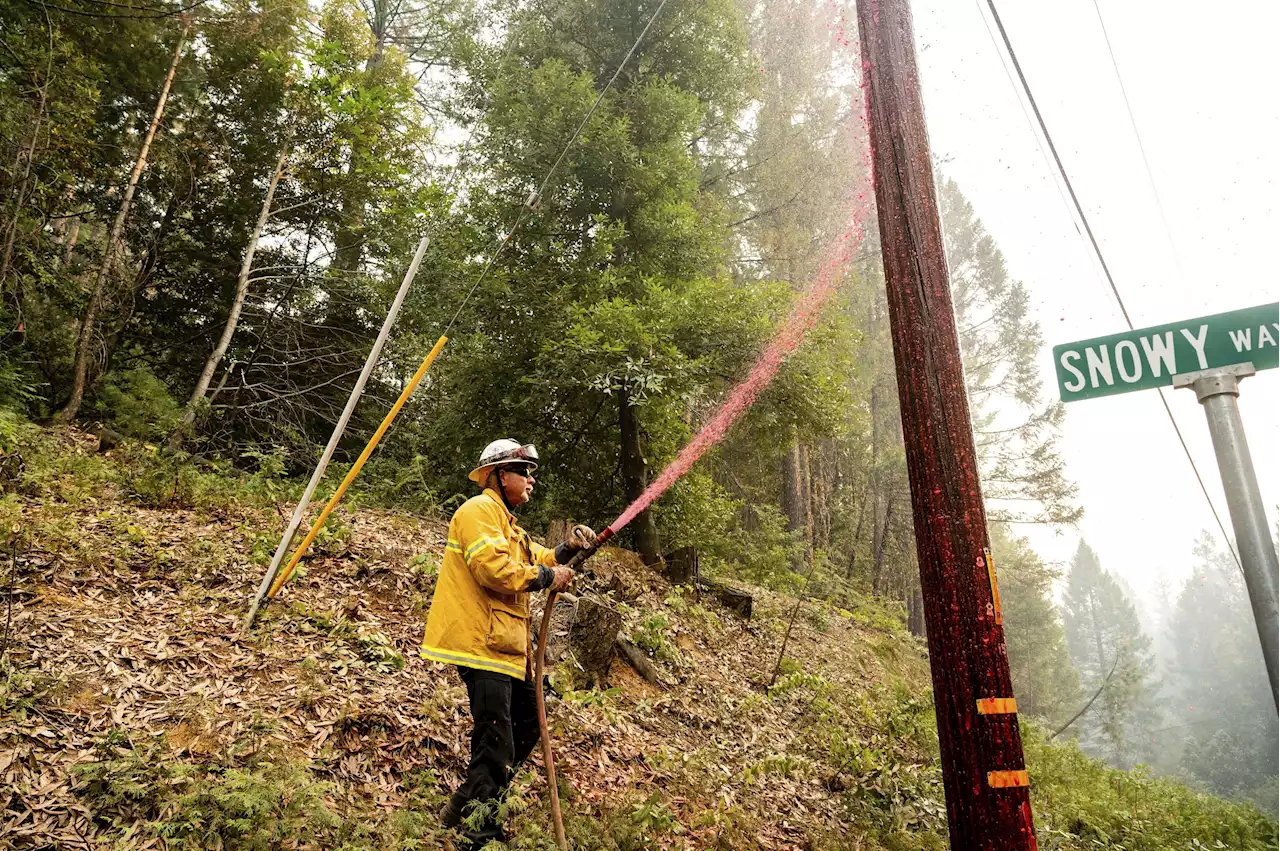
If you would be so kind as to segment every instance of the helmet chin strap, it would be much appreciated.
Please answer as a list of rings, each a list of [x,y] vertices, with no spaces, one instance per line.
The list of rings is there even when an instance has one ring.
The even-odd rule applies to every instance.
[[[497,490],[504,505],[511,513],[515,514],[515,507],[511,505],[506,494],[501,474],[504,472],[501,468],[496,468],[491,475],[496,479]]]

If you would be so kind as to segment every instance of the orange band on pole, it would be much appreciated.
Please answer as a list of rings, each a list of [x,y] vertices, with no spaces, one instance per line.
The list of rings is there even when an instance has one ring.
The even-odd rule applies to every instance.
[[[985,698],[977,700],[977,707],[979,714],[985,715],[1004,714],[1015,714],[1017,710],[1015,698],[1009,698]]]
[[[990,548],[983,548],[985,565],[989,576],[995,619],[997,625],[1002,625],[1003,621],[1001,605],[993,559]]]
[[[1008,771],[994,771],[988,772],[988,783],[991,788],[1029,787],[1029,775],[1027,770],[1010,770]]]
[[[369,458],[394,419],[412,394],[447,341],[447,337],[441,335],[383,420],[363,451],[312,525],[307,535],[273,585],[267,595],[269,599],[274,599],[318,534],[324,523]]]

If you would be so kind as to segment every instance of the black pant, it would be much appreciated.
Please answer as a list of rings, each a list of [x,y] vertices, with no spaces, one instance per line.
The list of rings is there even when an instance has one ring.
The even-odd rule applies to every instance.
[[[473,831],[463,826],[462,832],[477,850],[489,841],[502,838],[502,826],[496,812],[499,797],[514,776],[515,768],[526,759],[540,737],[533,683],[506,675],[458,666],[459,673],[467,688],[473,722],[470,760],[466,779],[453,795],[453,804],[463,810],[470,802],[482,802],[489,805],[489,810],[479,830]]]

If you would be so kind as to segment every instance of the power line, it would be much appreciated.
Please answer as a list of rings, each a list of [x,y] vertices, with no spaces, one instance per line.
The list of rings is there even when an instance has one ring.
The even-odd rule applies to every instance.
[[[985,14],[982,10],[982,0],[973,0],[993,48],[1000,60],[1002,68],[1014,97],[1042,156],[1043,161],[1050,172],[1050,179],[1053,184],[1082,249],[1086,255],[1086,264],[1099,285],[1106,286],[1091,258],[1089,247],[1085,242],[1085,238],[1052,164],[1041,137],[1036,129],[1018,86],[997,41]]]
[[[1019,90],[1003,54],[1000,49],[986,16],[982,11],[982,0],[974,0],[975,5],[992,45],[996,52],[1014,97],[1031,131],[1046,167],[1052,172],[1053,167],[1040,135],[1036,131]],[[1051,179],[1066,212],[1083,246],[1083,234],[1076,222],[1069,203],[1060,183],[1055,175],[1051,175]]]
[[[442,333],[447,335],[471,297],[485,278],[516,232],[525,214],[534,208],[542,197],[553,176],[564,160],[607,93],[611,88],[669,0],[661,1],[609,80],[599,94],[542,180],[538,189],[530,194],[508,230],[470,288]]]
[[[1138,146],[1152,192],[1160,215],[1162,226],[1172,252],[1172,256],[1180,277],[1185,285],[1187,278],[1181,261],[1176,242],[1173,238],[1165,211],[1136,121],[1118,65],[1105,23],[1100,10],[1097,0],[1092,0],[1118,83]]]
[[[1075,208],[1126,323],[1132,331],[1135,327],[1076,193],[1050,134],[993,0],[986,1],[1012,63]],[[1162,404],[1230,553],[1243,574],[1243,567],[1192,455],[1161,388],[1157,388]]]

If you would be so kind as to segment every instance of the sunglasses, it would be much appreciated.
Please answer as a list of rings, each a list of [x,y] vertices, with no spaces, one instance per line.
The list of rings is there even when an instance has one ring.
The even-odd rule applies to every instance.
[[[527,468],[521,467],[508,467],[502,469],[502,472],[512,473],[526,479],[532,475],[532,471]]]

